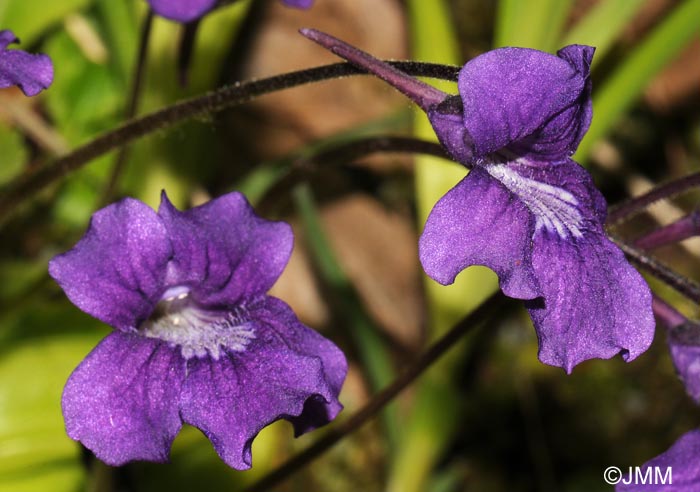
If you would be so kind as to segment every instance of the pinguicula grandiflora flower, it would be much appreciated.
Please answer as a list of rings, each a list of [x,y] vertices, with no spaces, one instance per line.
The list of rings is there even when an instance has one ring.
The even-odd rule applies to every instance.
[[[448,95],[333,37],[309,28],[301,33],[339,56],[387,81],[414,101],[427,113],[437,136],[453,158],[471,170],[466,177],[437,202],[428,219],[419,243],[420,258],[426,274],[442,284],[451,284],[459,272],[471,265],[486,265],[498,274],[502,291],[508,296],[525,300],[538,335],[540,361],[571,371],[576,364],[591,358],[609,358],[621,352],[625,360],[631,360],[649,348],[654,332],[650,290],[639,273],[630,266],[621,251],[607,237],[603,228],[608,206],[587,172],[571,159],[592,118],[589,70],[594,48],[580,45],[565,46],[556,56],[532,49],[502,48],[484,54],[468,62],[460,71],[458,82],[459,95]]]
[[[160,16],[174,21],[184,23],[191,22],[198,19],[213,9],[219,3],[223,3],[219,0],[147,0],[154,12]],[[314,0],[282,0],[282,3],[288,6],[303,9],[309,9],[312,5]]]
[[[34,96],[51,85],[54,74],[53,65],[50,58],[43,54],[32,54],[19,50],[7,50],[8,45],[20,42],[11,30],[0,30],[0,88],[6,88],[17,85],[27,96]]]
[[[632,468],[630,473],[626,474],[615,487],[616,492],[700,492],[700,430],[693,430],[683,435],[666,451],[643,465],[639,471]]]
[[[251,443],[261,428],[281,418],[292,422],[297,436],[333,420],[342,407],[337,398],[348,367],[343,354],[334,344],[301,323],[285,303],[266,294],[287,263],[294,243],[290,225],[258,218],[242,194],[231,193],[187,211],[176,210],[164,193],[157,213],[138,200],[128,198],[94,213],[85,236],[69,251],[50,260],[49,272],[77,307],[115,328],[72,373],[63,392],[62,407],[68,435],[93,451],[98,458],[113,466],[136,460],[167,461],[171,444],[183,422],[199,428],[211,441],[218,454],[230,466],[241,470],[251,466]]]

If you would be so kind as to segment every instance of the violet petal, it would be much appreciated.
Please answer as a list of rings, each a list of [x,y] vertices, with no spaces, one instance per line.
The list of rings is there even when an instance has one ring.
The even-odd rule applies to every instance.
[[[590,123],[591,112],[588,70],[594,49],[587,46],[572,46],[562,49],[558,56],[527,48],[503,48],[491,51],[477,57],[467,63],[460,72],[458,85],[464,106],[464,123],[474,142],[474,155],[479,158],[507,147],[519,156],[552,159],[567,157],[573,153]]]
[[[163,292],[167,264],[172,252],[165,228],[160,219],[152,209],[138,200],[127,198],[95,213],[84,236],[73,249],[52,259],[49,263],[49,273],[59,284],[72,302],[82,310],[102,321],[121,330],[134,331],[151,313]]]
[[[14,43],[19,43],[19,40],[14,34],[11,30],[0,30],[0,51],[6,50],[7,46]]]
[[[104,339],[72,373],[63,391],[62,405],[68,436],[81,442],[105,463],[116,466],[135,460],[166,462],[172,441],[181,427],[178,404],[178,398],[185,375],[185,363],[178,351],[157,340],[142,337],[137,334],[114,332]]]
[[[543,300],[527,301],[526,305],[533,320],[540,344],[539,357],[542,362],[563,368],[570,373],[573,367],[582,361],[594,358],[606,359],[621,353],[625,361],[631,361],[646,350],[652,342],[654,333],[654,321],[650,308],[650,292],[642,277],[626,260],[620,250],[603,235],[588,233],[585,238],[570,242],[545,234],[537,235],[533,249],[533,264],[543,290]]]
[[[19,42],[11,31],[3,29],[0,33],[0,88],[5,88],[13,86],[19,86],[26,96],[34,96],[51,85],[54,73],[53,66],[50,58],[43,54],[32,54],[19,50],[6,50],[9,44]]]
[[[190,22],[199,18],[211,10],[216,4],[218,0],[147,0],[154,12],[160,16],[178,22],[185,23]]]
[[[282,3],[289,7],[292,7],[302,9],[308,9],[313,6],[314,0],[282,0]]]
[[[264,304],[256,308],[254,317],[276,332],[294,352],[310,357],[320,357],[326,381],[333,395],[338,396],[347,373],[347,362],[344,355],[337,346],[314,330],[309,328],[302,324],[288,305],[279,299],[267,296]],[[332,421],[342,409],[342,405],[334,398],[327,402],[322,398],[309,398],[302,414],[288,419],[293,424],[296,437]]]
[[[542,289],[543,299],[526,302],[540,341],[540,360],[545,363],[561,367],[568,372],[579,362],[592,358],[609,358],[621,352],[626,361],[632,360],[646,350],[653,339],[655,324],[651,307],[651,293],[641,275],[628,263],[623,254],[606,236],[603,227],[606,206],[603,197],[595,187],[589,174],[575,162],[570,160],[556,165],[540,166],[513,166],[524,177],[540,184],[545,197],[554,197],[559,189],[559,204],[553,201],[548,215],[540,216],[540,225],[533,238],[533,267]]]
[[[541,294],[531,264],[531,241],[534,219],[525,205],[500,183],[480,168],[474,168],[465,178],[439,200],[428,217],[419,245],[419,256],[424,269],[431,278],[445,285],[452,283],[459,272],[470,265],[484,265],[495,271],[499,276],[501,287],[506,295],[517,298],[531,299]]]
[[[700,492],[700,430],[693,430],[680,437],[668,450],[644,464],[641,468],[641,474],[645,475],[649,470],[653,479],[643,483],[629,476],[623,477],[622,482],[618,483],[615,488],[616,492]],[[666,474],[669,467],[672,471],[672,483],[661,484],[656,479],[659,472],[666,482]]]
[[[239,470],[251,467],[251,443],[262,428],[281,418],[293,421],[296,432],[304,432],[325,423],[334,417],[341,408],[337,400],[339,386],[345,372],[345,362],[342,353],[333,345],[295,319],[290,323],[293,313],[281,301],[268,299],[262,306],[252,309],[249,314],[255,337],[243,352],[226,351],[218,360],[207,358],[189,360],[187,379],[183,387],[180,401],[181,415],[184,421],[199,428],[211,441],[218,454],[229,465]]]
[[[673,363],[686,389],[686,391],[693,399],[696,403],[700,404],[700,345],[688,345],[682,344],[669,340],[669,346]]]
[[[272,222],[258,217],[243,195],[238,193],[230,193],[199,206],[185,211],[178,211],[163,193],[158,215],[162,218],[173,246],[174,254],[168,277],[168,283],[190,286],[195,300],[205,306],[216,306],[233,307],[245,300],[261,295],[268,291],[275,282],[288,262],[293,245],[293,234],[289,225],[282,222]]]

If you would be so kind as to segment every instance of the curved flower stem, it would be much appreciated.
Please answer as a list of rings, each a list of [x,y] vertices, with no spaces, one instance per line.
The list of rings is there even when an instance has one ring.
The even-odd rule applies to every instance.
[[[691,213],[672,223],[656,229],[634,241],[634,246],[644,250],[653,249],[669,244],[672,244],[700,234],[700,211],[695,210]]]
[[[93,159],[142,137],[201,115],[215,113],[234,105],[249,101],[258,96],[309,83],[351,75],[366,74],[361,70],[346,63],[337,63],[293,72],[225,87],[205,95],[185,100],[127,122],[115,129],[102,134],[93,140],[45,166],[33,173],[22,176],[9,184],[0,200],[0,223],[4,222],[17,207],[50,184],[55,182],[82,167]],[[456,80],[459,67],[431,63],[409,62],[390,62],[390,64],[411,75],[437,78],[447,80]]]
[[[628,257],[631,261],[664,282],[695,303],[700,303],[700,284],[677,273],[659,261],[647,255],[636,247],[630,245],[613,235],[608,236]]]
[[[244,492],[259,492],[268,491],[316,458],[346,436],[358,429],[376,415],[404,389],[450,348],[466,333],[488,318],[502,306],[506,298],[499,291],[490,297],[477,308],[455,325],[441,338],[433,344],[415,361],[406,368],[391,385],[375,395],[366,405],[346,420],[337,424],[316,442],[275,470],[244,490]]]
[[[657,201],[675,196],[688,190],[696,187],[700,187],[700,172],[697,172],[669,182],[659,186],[642,195],[628,200],[620,204],[610,208],[607,220],[607,226],[614,225],[640,212]]]
[[[655,293],[652,293],[652,309],[657,319],[669,330],[673,329],[673,328],[684,324],[689,320],[678,311]]]
[[[140,100],[142,84],[144,76],[149,43],[151,35],[154,14],[152,10],[148,9],[145,19],[144,18],[140,36],[140,42],[130,90],[129,99],[125,114],[125,120],[131,120],[136,114]],[[116,158],[106,185],[103,195],[102,203],[106,204],[110,202],[117,186],[119,178],[124,168],[128,152],[128,146],[122,146],[119,151]]]

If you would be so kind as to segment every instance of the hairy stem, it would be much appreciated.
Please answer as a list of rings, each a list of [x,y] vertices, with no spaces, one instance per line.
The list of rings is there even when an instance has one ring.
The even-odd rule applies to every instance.
[[[34,196],[46,187],[82,167],[94,159],[110,151],[132,142],[137,139],[204,114],[211,114],[262,95],[305,84],[334,78],[367,73],[346,63],[338,63],[284,74],[225,87],[202,96],[188,99],[127,122],[115,129],[105,133],[61,158],[57,159],[35,172],[22,176],[9,184],[0,198],[0,223],[4,222],[17,207]],[[438,64],[414,62],[391,62],[389,63],[409,75],[431,77],[447,80],[456,80],[459,67]]]
[[[634,246],[645,250],[657,248],[668,244],[672,244],[700,234],[700,212],[695,211],[672,223],[654,230],[646,234],[634,241]]]
[[[700,284],[677,273],[659,261],[641,251],[637,248],[630,245],[613,235],[609,235],[610,239],[627,255],[631,262],[637,265],[647,271],[679,292],[695,303],[700,303]]]
[[[261,492],[270,490],[274,487],[323,453],[345,437],[358,429],[376,415],[404,389],[459,340],[466,333],[487,319],[503,305],[505,297],[499,292],[492,295],[477,308],[455,325],[441,338],[433,344],[415,361],[407,367],[401,375],[389,386],[377,394],[362,408],[346,420],[337,424],[322,437],[304,451],[292,458],[280,467],[246,489],[245,492]]]
[[[670,198],[696,187],[700,187],[700,172],[691,174],[656,187],[648,192],[637,197],[628,200],[620,204],[610,208],[607,220],[607,225],[611,226],[623,221],[640,212],[657,201]]]

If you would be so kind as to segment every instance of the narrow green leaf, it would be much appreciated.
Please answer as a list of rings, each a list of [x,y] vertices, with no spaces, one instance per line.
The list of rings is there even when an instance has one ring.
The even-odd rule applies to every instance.
[[[481,302],[497,288],[495,277],[490,271],[480,267],[472,267],[458,276],[454,285],[445,287],[427,278],[426,285],[431,317],[431,336],[437,337],[446,329]],[[447,3],[443,0],[428,2],[420,0],[411,0],[408,4],[409,9],[413,58],[448,64],[461,64],[452,18]],[[467,171],[463,166],[440,159],[426,156],[416,156],[415,161],[416,204],[418,213],[419,227],[423,225],[434,205],[446,192],[466,176]],[[417,109],[414,132],[417,137],[437,139],[433,129],[423,112]],[[434,83],[440,89],[450,93],[456,93],[455,84],[447,82]]]
[[[590,129],[581,143],[575,157],[578,161],[586,161],[593,146],[597,140],[605,135],[638,98],[651,79],[700,31],[700,0],[686,0],[675,8],[673,12],[665,18],[619,67],[598,92],[594,91],[594,116]]]
[[[449,358],[437,362],[417,384],[415,399],[402,429],[401,444],[392,458],[387,489],[391,491],[418,492],[425,490],[436,461],[450,440],[458,420],[454,410],[458,408],[456,394],[450,382],[451,364]],[[453,285],[444,287],[426,277],[426,291],[430,313],[430,338],[438,337],[498,287],[494,274],[483,267],[473,267],[460,274]],[[460,64],[464,62],[459,54],[451,13],[445,0],[427,2],[423,0],[408,0],[412,46],[412,58],[448,64]],[[426,156],[417,156],[415,160],[415,182],[419,229],[423,226],[431,209],[440,197],[467,175],[467,170],[461,165]],[[417,109],[414,132],[418,137],[436,139],[433,129],[423,112]],[[429,81],[445,92],[456,93],[456,85],[446,82],[437,83]],[[435,406],[435,401],[440,401],[440,405]]]
[[[571,8],[572,0],[533,0],[525,2],[520,0],[501,0],[498,5],[494,39],[494,47],[515,46],[532,48],[552,52],[559,48],[558,44],[560,35]]]
[[[607,0],[596,4],[563,38],[559,44],[563,47],[570,44],[585,44],[597,48],[593,62],[594,65],[604,58],[622,31],[631,19],[644,4],[644,0]]]
[[[304,226],[306,239],[313,254],[313,258],[325,283],[332,289],[344,319],[348,321],[353,339],[359,351],[363,366],[366,371],[372,388],[376,391],[388,385],[394,378],[394,371],[389,354],[385,348],[376,328],[366,313],[363,305],[352,284],[337,261],[323,230],[310,188],[306,183],[296,187],[293,194],[294,201]],[[390,446],[396,446],[399,434],[398,406],[394,401],[383,411],[382,416]]]
[[[295,160],[306,157],[311,158],[323,151],[339,145],[381,133],[397,132],[404,131],[409,121],[410,112],[403,108],[394,114],[356,126],[314,141],[292,155],[259,164],[234,186],[234,189],[243,193],[252,205],[256,205],[270,189],[284,177],[288,175]]]

